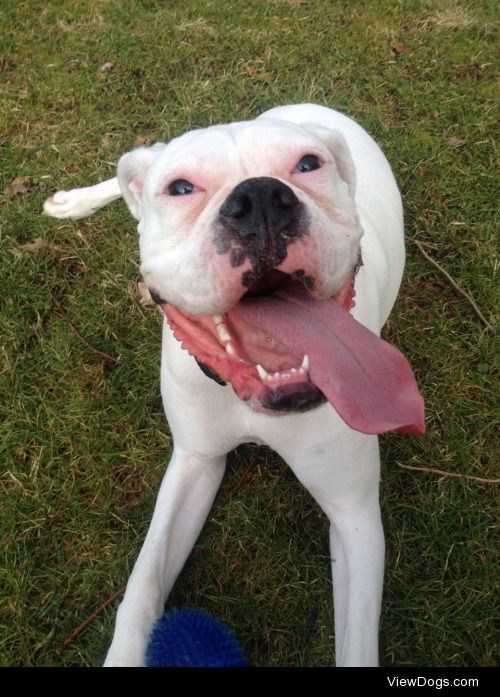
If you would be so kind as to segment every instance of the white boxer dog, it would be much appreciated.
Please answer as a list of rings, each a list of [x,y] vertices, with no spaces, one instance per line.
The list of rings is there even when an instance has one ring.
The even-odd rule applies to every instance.
[[[165,601],[202,528],[223,477],[227,452],[244,442],[266,444],[280,454],[329,517],[334,596],[336,661],[337,666],[376,666],[378,659],[378,627],[383,583],[384,539],[380,513],[378,433],[395,430],[418,434],[424,431],[424,405],[408,363],[396,349],[378,337],[397,296],[404,267],[403,215],[400,194],[386,157],[367,133],[350,118],[323,106],[305,104],[274,108],[255,120],[195,130],[164,144],[138,148],[120,158],[117,178],[86,188],[57,192],[44,206],[46,214],[60,218],[82,217],[122,196],[139,224],[142,277],[164,313],[161,385],[165,410],[174,440],[173,455],[161,485],[151,525],[118,611],[114,636],[105,666],[143,666],[151,627],[163,613]]]

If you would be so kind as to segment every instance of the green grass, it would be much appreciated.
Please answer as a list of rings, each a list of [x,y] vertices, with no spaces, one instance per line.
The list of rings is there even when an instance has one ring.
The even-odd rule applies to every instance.
[[[1,459],[0,664],[9,666],[94,665],[101,663],[111,636],[116,605],[105,612],[59,656],[55,650],[74,629],[126,581],[148,525],[157,488],[172,448],[159,396],[160,321],[156,310],[139,306],[133,290],[139,276],[135,224],[120,202],[90,219],[64,223],[39,216],[47,193],[111,177],[116,159],[140,138],[163,141],[192,127],[253,116],[276,104],[309,100],[333,106],[357,118],[384,146],[404,194],[408,235],[432,245],[428,250],[475,299],[492,324],[499,307],[494,276],[496,266],[495,87],[496,2],[466,0],[376,1],[215,1],[103,0],[70,2],[4,0],[0,17],[1,57],[0,192],[19,175],[32,178],[29,192],[1,198]],[[494,588],[498,578],[495,536],[498,503],[496,485],[398,469],[397,462],[488,478],[498,476],[498,390],[493,334],[485,330],[469,305],[411,244],[401,296],[385,332],[413,363],[427,404],[428,434],[420,439],[390,434],[382,439],[383,474],[382,501],[387,541],[387,568],[381,632],[382,665],[492,666],[496,649]],[[332,607],[326,520],[283,463],[270,451],[246,446],[232,454],[218,503],[174,591],[171,602],[200,606],[233,625],[254,665],[329,665],[332,660]],[[121,360],[113,370],[78,342],[54,308],[56,296],[84,338]],[[250,464],[249,478],[231,493]]]

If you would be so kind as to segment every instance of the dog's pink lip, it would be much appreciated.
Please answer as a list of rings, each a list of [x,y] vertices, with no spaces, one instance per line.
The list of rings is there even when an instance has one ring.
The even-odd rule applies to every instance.
[[[174,335],[188,353],[207,366],[225,381],[230,383],[241,400],[249,401],[256,410],[265,392],[274,391],[283,386],[299,385],[310,380],[307,354],[299,354],[292,351],[272,334],[242,319],[240,310],[246,302],[251,302],[260,296],[264,297],[282,288],[302,286],[300,273],[296,276],[272,270],[250,288],[233,308],[222,315],[208,316],[193,316],[167,303],[161,305]],[[348,312],[354,305],[354,273],[334,297]]]
[[[238,396],[258,411],[263,403],[271,404],[286,389],[288,403],[293,406],[293,392],[296,386],[297,400],[304,384],[311,384],[326,396],[341,418],[353,429],[369,434],[375,434],[393,430],[419,434],[425,431],[423,402],[409,364],[399,351],[352,318],[349,311],[354,305],[354,280],[352,276],[336,296],[323,300],[314,299],[299,283],[282,285],[271,294],[246,297],[224,315],[205,317],[192,317],[169,305],[162,306],[175,336],[187,351],[232,386]],[[307,370],[303,370],[305,355],[310,365]]]

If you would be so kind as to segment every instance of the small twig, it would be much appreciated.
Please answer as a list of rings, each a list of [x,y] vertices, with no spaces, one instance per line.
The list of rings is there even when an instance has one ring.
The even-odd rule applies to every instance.
[[[478,481],[484,483],[490,483],[495,484],[500,483],[500,479],[490,479],[478,477],[476,476],[450,472],[432,468],[414,466],[401,464],[399,461],[395,463],[400,467],[408,470],[432,473],[448,477],[463,478]]]
[[[99,356],[108,363],[115,366],[119,363],[119,359],[112,356],[94,347],[78,332],[65,312],[57,298],[54,295],[53,301],[57,311],[64,320],[73,334],[74,334],[81,343],[93,353]]]
[[[57,655],[61,655],[64,651],[87,627],[111,604],[122,595],[125,593],[126,585],[116,592],[81,624],[75,629],[72,633],[56,650]]]
[[[433,243],[418,241],[420,245],[427,248],[435,250],[439,250],[439,245],[435,243]],[[412,243],[416,244],[417,240],[406,235],[405,236],[405,240],[406,240]]]
[[[445,276],[455,289],[458,292],[469,302],[478,316],[490,332],[493,328],[489,321],[487,320],[474,300],[470,295],[470,294],[463,290],[445,269],[428,254],[423,247],[423,244],[413,238],[406,236],[406,239],[417,246],[419,250],[426,259]]]

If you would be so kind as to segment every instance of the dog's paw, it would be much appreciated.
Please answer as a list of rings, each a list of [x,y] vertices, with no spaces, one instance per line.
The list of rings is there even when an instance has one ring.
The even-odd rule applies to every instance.
[[[83,189],[75,189],[68,191],[61,190],[57,192],[51,197],[44,202],[43,209],[44,214],[53,217],[63,219],[71,218],[76,219],[89,215],[94,210],[88,196],[86,196]]]

